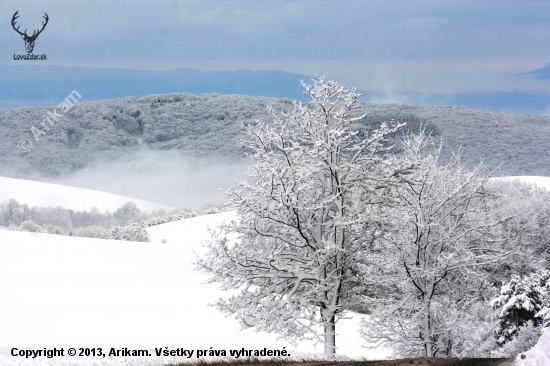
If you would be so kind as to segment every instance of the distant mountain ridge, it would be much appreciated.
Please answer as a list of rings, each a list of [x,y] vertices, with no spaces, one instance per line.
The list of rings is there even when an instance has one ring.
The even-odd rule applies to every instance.
[[[13,108],[27,106],[55,106],[69,93],[76,89],[83,97],[83,101],[89,101],[122,98],[128,96],[141,96],[182,92],[197,94],[205,93],[234,94],[283,98],[301,101],[308,101],[299,85],[301,79],[308,83],[313,75],[271,70],[202,71],[186,68],[163,71],[141,70],[118,68],[97,68],[74,66],[0,65],[0,108]],[[477,91],[457,93],[434,93],[428,94],[409,91],[394,91],[386,92],[367,90],[360,90],[363,101],[406,101],[413,104],[462,106],[479,110],[505,111],[543,115],[550,115],[550,92],[536,91]],[[547,74],[547,69],[541,69],[543,76]],[[531,76],[539,78],[539,73]]]
[[[161,153],[176,150],[192,157],[219,157],[234,161],[242,160],[243,154],[237,140],[242,137],[242,124],[253,124],[259,121],[270,122],[272,118],[267,111],[267,106],[273,103],[275,110],[289,110],[293,103],[288,99],[234,95],[177,93],[163,95],[153,95],[92,102],[78,102],[36,142],[30,131],[32,126],[44,130],[40,123],[54,108],[34,107],[0,110],[0,175],[20,178],[53,177],[81,170],[98,158],[107,161],[118,159],[128,153],[148,149]],[[417,129],[420,124],[428,125],[444,141],[443,158],[448,158],[452,153],[462,149],[463,162],[470,167],[475,166],[482,158],[490,169],[504,163],[497,175],[529,175],[550,176],[550,117],[473,110],[465,108],[438,107],[403,104],[387,104],[363,103],[357,113],[368,112],[367,117],[358,123],[357,128],[365,131],[384,120],[406,121],[410,129]],[[35,146],[28,153],[18,150],[18,141],[23,138],[29,138]]]
[[[51,66],[20,66],[0,65],[0,107],[43,106],[57,105],[70,91],[77,90],[83,97],[84,101],[104,100],[132,96],[143,96],[153,94],[165,94],[179,92],[187,92],[195,94],[215,92],[221,94],[241,94],[253,96],[282,97],[299,100],[305,99],[299,86],[300,80],[309,81],[312,77],[295,73],[268,70],[264,71],[239,70],[235,71],[217,71],[207,72],[185,68],[165,71],[138,70],[119,68],[102,68]]]

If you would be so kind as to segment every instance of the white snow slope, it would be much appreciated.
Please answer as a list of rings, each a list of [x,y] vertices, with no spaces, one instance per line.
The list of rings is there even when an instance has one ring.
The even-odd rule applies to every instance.
[[[152,242],[144,243],[103,240],[11,231],[0,231],[0,289],[3,299],[0,303],[0,347],[66,348],[71,347],[163,347],[168,345],[190,349],[264,349],[295,349],[272,334],[257,333],[252,330],[241,331],[238,322],[233,318],[226,318],[208,304],[226,295],[215,285],[203,285],[209,274],[195,271],[192,262],[203,249],[200,241],[208,239],[206,228],[235,217],[233,212],[191,218],[148,228]],[[340,355],[386,358],[391,355],[388,350],[367,351],[361,348],[362,343],[357,332],[358,314],[351,319],[339,321],[337,330],[340,335],[337,339]],[[321,346],[315,349],[311,343],[304,342],[297,347],[300,352],[322,352]]]
[[[546,366],[550,365],[550,329],[545,329],[542,334],[535,346],[529,350],[521,354],[517,355],[515,362],[515,366]]]
[[[510,180],[518,179],[523,182],[529,183],[533,183],[540,187],[550,191],[550,177],[534,176],[515,176],[511,177],[504,177],[490,178],[493,179],[512,179]]]
[[[161,209],[168,211],[174,210],[173,207],[158,204],[129,197],[103,192],[69,186],[33,181],[12,178],[0,177],[0,203],[10,199],[15,199],[30,206],[59,206],[70,209],[77,210],[88,210],[95,206],[102,212],[107,210],[113,211],[129,201],[134,202],[142,211],[149,212]]]

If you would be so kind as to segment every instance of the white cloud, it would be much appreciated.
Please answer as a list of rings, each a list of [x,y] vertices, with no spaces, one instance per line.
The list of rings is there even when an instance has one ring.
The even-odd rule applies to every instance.
[[[197,209],[208,203],[217,203],[223,200],[224,196],[220,189],[228,189],[236,186],[235,179],[244,180],[248,164],[244,162],[223,161],[219,158],[195,158],[183,155],[179,152],[174,150],[165,151],[143,149],[134,153],[130,153],[113,162],[104,162],[98,161],[89,167],[71,175],[51,180],[52,183],[56,183],[102,191],[136,198],[175,207]]]
[[[549,2],[518,2],[511,0],[441,2],[434,0],[372,2],[368,1],[316,1],[310,0],[260,1],[165,1],[137,0],[130,5],[125,1],[98,2],[94,1],[73,2],[53,0],[23,3],[12,0],[0,1],[0,10],[5,14],[0,40],[10,51],[22,49],[22,41],[9,26],[10,15],[19,8],[22,22],[40,21],[44,10],[50,15],[50,24],[37,42],[37,48],[47,53],[49,64],[150,69],[195,68],[201,70],[273,69],[310,74],[328,71],[334,76],[344,75],[341,81],[361,88],[383,90],[389,86],[402,90],[456,92],[480,89],[507,90],[541,88],[543,84],[519,78],[509,78],[507,74],[526,71],[546,64],[550,59],[550,49],[546,46],[550,35]],[[375,73],[383,64],[391,64],[388,75]],[[383,80],[391,76],[391,84],[381,84],[372,79]],[[0,62],[15,63],[6,58]]]

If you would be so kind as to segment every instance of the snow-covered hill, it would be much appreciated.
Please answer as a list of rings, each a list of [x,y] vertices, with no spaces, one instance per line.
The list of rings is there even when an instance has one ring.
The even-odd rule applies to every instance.
[[[164,209],[168,211],[174,210],[174,207],[159,204],[130,197],[94,190],[64,185],[18,179],[4,177],[0,177],[0,203],[12,198],[31,206],[35,205],[40,206],[60,206],[66,208],[77,210],[88,210],[95,206],[101,211],[109,210],[114,211],[125,203],[130,201],[135,203],[143,211],[150,212],[155,210]],[[494,179],[520,179],[521,181],[534,183],[549,190],[550,190],[550,177],[530,176],[519,176],[515,177],[493,178]]]
[[[144,243],[128,242],[0,230],[0,347],[68,348],[93,347],[165,347],[192,349],[280,349],[284,347],[291,352],[322,352],[321,346],[315,348],[311,342],[304,342],[295,348],[271,334],[257,333],[252,330],[241,331],[238,322],[232,318],[226,318],[208,304],[228,295],[214,285],[203,285],[209,274],[194,271],[193,261],[202,251],[201,241],[208,240],[207,226],[216,226],[222,221],[234,218],[235,213],[228,212],[176,221],[148,228],[152,242]],[[0,201],[11,197],[30,204],[55,205],[80,209],[96,206],[101,209],[113,209],[126,202],[127,198],[83,189],[43,183],[14,180],[1,178]],[[354,318],[341,320],[337,325],[339,354],[381,359],[391,355],[388,349],[366,350],[360,347],[363,343],[357,332],[360,315],[352,314]],[[550,190],[550,177],[519,177],[523,180],[533,181]],[[7,356],[0,363],[4,365],[37,363]],[[152,206],[139,206],[143,209]]]
[[[550,191],[550,177],[536,176],[516,176],[512,177],[507,177],[491,178],[493,179],[497,179],[502,180],[500,179],[513,180],[518,179],[523,182],[528,183],[533,183],[540,187]]]
[[[23,155],[16,147],[20,138],[29,137],[29,129],[33,126],[38,129],[37,121],[42,121],[52,107],[29,107],[17,109],[0,109],[0,175],[29,178],[33,176],[52,177],[91,168],[99,161],[116,162],[118,158],[145,147],[155,151],[166,161],[174,151],[188,156],[231,159],[242,159],[242,151],[236,141],[243,136],[243,125],[255,124],[256,120],[270,123],[273,119],[266,107],[273,103],[275,112],[293,109],[289,99],[270,98],[239,95],[174,93],[87,102],[82,101],[73,106],[56,125],[41,137],[39,142],[33,141],[33,149]],[[550,143],[550,117],[481,111],[444,106],[380,103],[361,103],[355,112],[360,115],[368,112],[368,117],[360,122],[368,129],[371,122],[394,121],[406,122],[410,126],[417,122],[427,126],[435,126],[443,139],[442,159],[446,162],[457,151],[462,150],[462,163],[471,168],[478,164],[480,157],[484,158],[485,166],[491,169],[504,162],[498,173],[503,175],[522,174],[550,175],[550,152],[547,147]],[[302,93],[297,83],[294,91]]]
[[[70,209],[77,210],[88,210],[95,206],[102,212],[107,210],[114,211],[125,203],[130,201],[135,203],[142,211],[149,212],[161,209],[171,211],[175,208],[168,206],[154,203],[133,198],[114,194],[69,186],[26,180],[2,177],[0,177],[0,203],[9,199],[15,199],[30,206],[50,206],[54,207],[59,206]]]
[[[209,275],[194,270],[192,262],[202,250],[201,241],[208,239],[206,228],[235,217],[230,212],[187,219],[156,226],[148,229],[153,242],[144,243],[113,241],[8,231],[0,231],[0,290],[4,301],[0,301],[0,346],[5,347],[107,347],[163,347],[169,345],[191,349],[261,349],[265,348],[295,350],[295,348],[271,334],[257,333],[252,330],[241,331],[238,322],[232,318],[227,318],[207,304],[225,295],[214,285],[202,285]],[[338,325],[338,337],[339,352],[344,355],[382,358],[390,355],[387,350],[368,351],[361,348],[362,343],[357,332],[357,325],[360,315],[356,315],[351,319],[342,320]],[[315,349],[311,343],[304,342],[297,347],[300,352],[322,352],[322,348]]]

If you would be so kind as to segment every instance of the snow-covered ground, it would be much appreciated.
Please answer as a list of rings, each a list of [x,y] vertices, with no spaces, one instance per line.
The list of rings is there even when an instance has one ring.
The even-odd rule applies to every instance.
[[[190,349],[263,349],[263,348],[296,350],[273,334],[257,333],[252,330],[241,331],[238,322],[232,318],[226,318],[208,304],[225,295],[214,285],[203,285],[209,274],[195,271],[192,262],[203,249],[200,241],[208,239],[207,228],[235,216],[230,212],[181,220],[149,228],[152,242],[144,243],[103,240],[11,231],[0,231],[0,288],[4,301],[0,301],[0,347],[66,348],[71,347],[163,347],[168,345]],[[371,358],[385,358],[391,355],[388,350],[369,351],[362,349],[357,327],[360,316],[356,314],[353,319],[343,320],[338,324],[339,353],[350,356],[363,356]],[[315,349],[311,343],[304,342],[296,349],[300,352],[323,352],[321,347]]]
[[[9,351],[10,347],[27,348],[52,348],[109,347],[150,348],[168,346],[187,349],[280,349],[284,347],[291,352],[322,352],[322,347],[315,348],[312,342],[302,342],[296,349],[273,334],[257,333],[252,330],[241,331],[236,319],[225,317],[207,304],[227,295],[215,285],[203,285],[209,274],[195,271],[192,262],[202,251],[201,241],[208,240],[207,228],[234,217],[234,213],[228,212],[173,222],[148,228],[152,241],[147,243],[127,242],[0,230],[0,346]],[[80,209],[96,206],[100,209],[113,209],[126,202],[128,198],[79,188],[0,178],[0,199],[15,198],[28,204],[55,205]],[[339,354],[380,359],[391,357],[391,353],[388,349],[364,350],[357,329],[361,315],[353,314],[353,319],[341,320],[337,325]],[[95,361],[99,365],[108,364],[159,365],[175,359],[149,359],[125,361],[121,358],[103,359],[88,357],[77,361],[85,365]],[[0,365],[42,364],[35,360],[0,355]],[[54,365],[74,364],[75,358],[55,359]],[[534,181],[550,189],[550,178],[535,177]],[[529,364],[529,353],[523,365],[550,365],[547,361]],[[549,345],[548,334],[539,343],[544,350]],[[24,197],[33,197],[34,201],[24,201]],[[14,196],[14,192],[19,192],[21,196]]]
[[[518,179],[523,182],[529,183],[533,183],[542,188],[544,188],[550,191],[550,177],[536,176],[514,176],[512,177],[503,177],[491,178],[494,179],[509,179],[511,180]]]
[[[30,206],[50,206],[54,207],[59,206],[70,209],[77,210],[89,210],[95,206],[102,212],[107,210],[114,211],[125,203],[130,201],[135,203],[142,211],[149,212],[161,209],[172,211],[173,207],[158,204],[129,197],[103,192],[69,186],[33,181],[12,178],[0,177],[0,203],[9,199],[15,199]]]
[[[550,329],[543,330],[543,332],[537,343],[534,347],[527,351],[521,354],[517,355],[515,363],[516,366],[546,366],[550,365]]]

